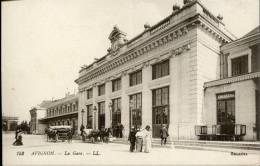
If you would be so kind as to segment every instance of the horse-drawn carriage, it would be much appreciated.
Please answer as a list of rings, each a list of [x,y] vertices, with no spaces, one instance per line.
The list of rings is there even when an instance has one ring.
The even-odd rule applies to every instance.
[[[113,141],[112,134],[111,135],[111,130],[107,128],[108,129],[102,128],[101,130],[87,129],[83,129],[82,134],[82,141],[85,142],[89,142],[93,143],[100,142],[109,142]]]
[[[46,129],[45,133],[47,134],[47,141],[49,141],[49,140],[57,142],[58,140],[62,140],[63,142],[68,139],[69,135],[70,134],[71,134],[72,127],[70,126],[66,126],[62,125],[64,126],[51,126],[47,129]]]
[[[88,140],[88,142],[94,143],[98,141],[100,141],[100,131],[98,130],[88,129],[84,129],[82,133],[82,141],[85,142]]]

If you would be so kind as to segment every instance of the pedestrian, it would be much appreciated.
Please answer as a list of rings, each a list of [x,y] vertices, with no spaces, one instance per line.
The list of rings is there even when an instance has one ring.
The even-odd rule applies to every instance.
[[[104,138],[103,138],[105,143],[108,143],[109,137],[109,133],[108,128],[105,128],[104,133]]]
[[[102,143],[105,142],[105,129],[102,125],[100,132],[100,140]]]
[[[70,128],[67,134],[68,143],[71,143],[72,141],[72,132]]]
[[[143,142],[143,132],[139,129],[141,128],[137,128],[136,139],[136,151],[138,152],[142,152]]]
[[[119,130],[118,128],[119,132],[119,138],[122,138],[123,136],[123,131],[124,127],[120,122],[119,124],[119,128],[118,126]]]
[[[17,136],[19,132],[19,128],[17,128],[15,132],[15,142],[14,140],[13,145],[15,145],[17,141]]]
[[[169,137],[168,131],[166,127],[166,125],[162,125],[162,128],[160,130],[161,144],[162,146],[163,144],[166,145],[167,139],[168,135]]]
[[[113,135],[114,134],[116,138],[119,138],[119,123],[116,123],[118,124],[114,127],[113,131]]]
[[[16,137],[16,141],[12,144],[18,146],[23,145],[22,138],[22,130],[18,130],[17,136]]]
[[[144,151],[145,153],[149,153],[151,151],[152,143],[152,135],[150,130],[150,126],[148,124],[145,128],[144,132],[143,130],[144,145]]]
[[[85,128],[83,124],[82,124],[80,128],[81,134],[82,137],[83,135],[83,131]]]
[[[130,152],[133,152],[135,149],[136,135],[135,137],[136,133],[135,128],[133,127],[131,127],[131,130],[129,134],[128,141],[130,141]]]

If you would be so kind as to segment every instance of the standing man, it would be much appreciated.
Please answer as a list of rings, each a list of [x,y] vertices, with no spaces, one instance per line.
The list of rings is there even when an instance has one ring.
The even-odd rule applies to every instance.
[[[124,127],[120,122],[119,125],[119,138],[122,138],[123,136],[123,131]]]
[[[68,143],[71,143],[72,141],[72,131],[71,130],[73,129],[70,129],[67,134]]]
[[[80,129],[81,133],[81,136],[83,136],[83,130],[85,129],[84,125],[81,125]]]
[[[163,125],[161,129],[160,130],[161,141],[161,145],[164,145],[162,144],[166,145],[167,139],[168,135],[169,137],[168,131],[166,127],[166,125]]]
[[[135,150],[135,146],[136,136],[135,137],[136,133],[135,128],[133,127],[131,127],[131,131],[130,131],[128,139],[130,142],[130,152],[133,152]]]

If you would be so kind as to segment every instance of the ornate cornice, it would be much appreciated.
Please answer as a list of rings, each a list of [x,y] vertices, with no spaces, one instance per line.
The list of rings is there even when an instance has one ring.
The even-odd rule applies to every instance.
[[[177,56],[178,56],[186,52],[187,50],[188,52],[191,48],[191,45],[190,44],[186,44],[182,46],[172,50],[172,55]]]
[[[144,55],[161,47],[171,42],[179,40],[184,36],[188,34],[191,29],[196,28],[201,28],[205,30],[209,35],[211,35],[222,44],[230,41],[231,39],[217,27],[209,23],[206,18],[198,14],[179,24],[172,26],[169,24],[161,24],[163,25],[160,29],[160,33],[156,32],[157,35],[155,35],[151,38],[145,39],[134,47],[118,55],[117,55],[106,62],[97,67],[92,69],[81,76],[75,81],[78,85],[93,79],[118,67],[140,56]],[[177,56],[190,49],[190,44],[174,49],[171,54]],[[82,92],[82,89],[78,90]],[[107,57],[112,56],[111,54]]]
[[[145,43],[141,45],[137,46],[137,48],[131,50],[117,57],[111,61],[91,71],[90,71],[83,76],[77,79],[76,83],[80,84],[87,81],[92,79],[113,69],[130,61],[131,60],[136,58],[147,53],[156,49],[172,41],[178,40],[182,37],[186,35],[187,35],[188,31],[194,27],[194,24],[191,23],[174,30],[173,31],[163,35],[159,36],[158,36],[156,40],[148,41]]]
[[[227,84],[238,82],[239,82],[252,79],[256,78],[260,78],[260,72],[253,72],[255,73],[251,73],[239,76],[233,77],[217,80],[204,83],[204,88],[215,87],[213,86],[218,86],[222,85]]]

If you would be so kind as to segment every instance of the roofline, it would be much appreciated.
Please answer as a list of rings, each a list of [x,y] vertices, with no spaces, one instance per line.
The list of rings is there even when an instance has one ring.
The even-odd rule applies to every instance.
[[[132,43],[134,41],[140,38],[145,33],[148,31],[150,31],[150,32],[158,27],[163,23],[168,20],[175,15],[176,15],[180,13],[184,10],[194,5],[195,4],[199,4],[211,17],[216,23],[221,23],[219,24],[225,25],[222,21],[217,18],[204,6],[200,0],[195,0],[191,2],[187,4],[186,4],[181,8],[175,12],[172,13],[163,19],[159,21],[159,22],[152,26],[147,30],[145,30],[128,41],[122,46],[127,45],[128,45]],[[94,63],[100,62],[102,60],[110,54],[111,53],[108,53],[104,56],[103,56],[96,61],[92,62],[91,64],[86,67],[79,70],[79,74],[80,73],[83,71],[88,69],[94,65]],[[237,37],[235,35],[231,33],[227,30],[228,34],[229,32],[231,36],[235,38]],[[73,82],[77,83],[79,78],[78,78]],[[226,36],[232,40],[233,40],[232,38],[225,34]]]
[[[225,50],[230,48],[228,47],[232,47],[232,45],[234,45],[238,43],[246,40],[251,38],[259,36],[260,38],[260,32],[253,34],[249,36],[247,36],[240,38],[228,43],[224,44],[225,45],[220,46],[221,50]]]

